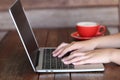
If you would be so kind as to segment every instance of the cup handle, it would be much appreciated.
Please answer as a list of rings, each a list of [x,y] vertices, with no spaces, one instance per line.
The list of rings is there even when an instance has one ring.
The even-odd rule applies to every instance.
[[[97,36],[103,35],[106,31],[106,27],[102,25],[100,25],[98,29],[98,31],[96,35]]]

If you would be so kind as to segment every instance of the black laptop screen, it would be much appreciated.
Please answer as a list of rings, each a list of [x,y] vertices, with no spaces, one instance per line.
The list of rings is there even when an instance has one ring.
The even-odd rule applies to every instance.
[[[35,40],[33,32],[30,26],[28,21],[24,12],[24,10],[22,6],[20,1],[18,0],[16,0],[16,1],[13,6],[9,9],[13,18],[15,24],[20,37],[24,46],[24,47],[29,54],[34,65],[35,67],[35,58],[37,57],[34,57],[38,54],[36,54],[37,52],[36,51],[38,50],[38,46],[36,40]]]

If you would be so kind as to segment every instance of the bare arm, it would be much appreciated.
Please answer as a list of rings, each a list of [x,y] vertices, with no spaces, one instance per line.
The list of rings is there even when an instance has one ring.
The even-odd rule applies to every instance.
[[[95,41],[97,45],[96,44],[96,48],[120,48],[120,33],[116,33],[118,34],[115,34],[107,36],[96,38],[91,41]]]

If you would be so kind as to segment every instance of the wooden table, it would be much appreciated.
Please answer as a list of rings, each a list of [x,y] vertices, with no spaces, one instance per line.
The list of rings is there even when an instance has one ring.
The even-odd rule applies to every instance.
[[[112,63],[106,64],[105,65],[105,71],[103,72],[96,72],[78,73],[47,73],[45,74],[41,73],[37,73],[33,72],[33,70],[26,55],[25,51],[20,40],[18,35],[16,31],[15,30],[13,31],[9,31],[2,41],[0,43],[0,80],[120,80],[120,66],[117,65]],[[62,42],[70,42],[74,40],[75,39],[71,38],[70,34],[75,31],[74,29],[70,28],[62,28],[58,29],[38,29],[34,30],[36,38],[37,38],[38,42],[40,47],[48,47],[53,46],[51,47],[57,46]]]

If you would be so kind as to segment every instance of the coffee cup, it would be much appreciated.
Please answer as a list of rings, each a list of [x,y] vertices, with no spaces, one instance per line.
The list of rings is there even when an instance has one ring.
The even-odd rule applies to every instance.
[[[106,27],[95,22],[79,22],[76,24],[76,28],[78,33],[81,37],[93,37],[103,35],[106,31]]]

